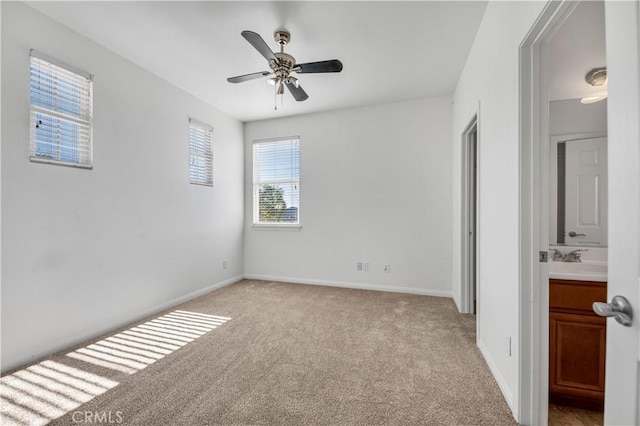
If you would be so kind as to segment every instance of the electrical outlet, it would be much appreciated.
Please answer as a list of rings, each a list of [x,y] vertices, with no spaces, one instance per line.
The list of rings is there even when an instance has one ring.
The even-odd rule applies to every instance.
[[[389,273],[390,273],[390,264],[384,264],[384,272]]]
[[[228,266],[229,262],[225,260],[222,263],[223,270],[224,269],[228,269]]]
[[[356,270],[358,271],[362,271],[363,269],[363,263],[361,262],[357,262],[356,266]]]
[[[362,265],[362,270],[364,271],[368,271],[369,269],[369,263],[367,262],[363,262]]]

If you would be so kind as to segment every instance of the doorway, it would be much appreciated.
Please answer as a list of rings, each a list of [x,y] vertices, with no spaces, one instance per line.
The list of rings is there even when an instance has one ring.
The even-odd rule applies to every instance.
[[[548,61],[546,49],[549,39],[579,3],[568,1],[548,2],[520,46],[520,203],[520,298],[519,419],[521,423],[543,425],[547,422],[548,368],[548,313],[549,301],[548,286],[543,284],[548,274],[548,265],[544,260],[549,243],[548,156]],[[638,165],[640,116],[640,4],[636,2],[605,2],[607,66],[611,79],[608,85],[608,162],[616,167],[609,167],[609,214],[608,243],[609,259],[607,295],[609,301],[615,296],[628,298],[635,312],[640,312],[640,289],[638,285],[640,218],[640,169]],[[610,424],[637,424],[640,419],[640,323],[636,320],[628,327],[610,319],[607,323],[607,361],[605,407],[605,423]]]
[[[476,113],[465,129],[462,136],[462,161],[463,167],[462,186],[462,241],[462,295],[461,299],[462,305],[462,313],[471,314],[476,314],[478,306],[477,302],[479,293],[478,276],[478,200],[478,117]]]
[[[548,167],[549,246],[540,248],[554,254],[548,260],[548,273],[539,285],[548,285],[548,310],[540,314],[548,317],[548,421],[549,425],[581,423],[592,425],[603,425],[606,352],[606,319],[594,313],[592,307],[594,302],[607,303],[607,143],[607,104],[606,50],[604,1],[584,1],[577,4],[548,39],[544,54],[546,59],[542,64],[547,69],[548,132],[542,135],[541,143],[549,143]],[[591,268],[603,268],[597,275]],[[600,132],[604,137],[589,137]],[[585,133],[586,137],[572,136]]]
[[[548,3],[520,47],[520,153],[521,157],[520,192],[520,319],[520,422],[528,424],[546,424],[548,416],[549,368],[549,287],[545,284],[549,276],[549,264],[545,261],[550,240],[549,233],[549,82],[551,77],[549,66],[549,41],[582,2],[561,1]],[[627,256],[625,250],[632,244],[637,244],[638,217],[637,188],[638,119],[639,98],[638,69],[639,39],[632,36],[640,34],[638,3],[606,2],[606,30],[607,64],[614,83],[609,87],[608,148],[609,163],[617,166],[609,169],[609,237],[608,301],[617,294],[628,297],[632,302],[639,300],[637,283],[638,248]],[[607,320],[607,361],[605,409],[605,422],[613,424],[636,424],[640,407],[638,395],[640,371],[638,345],[640,333],[637,322],[626,329],[615,321]],[[621,189],[611,197],[612,187]],[[617,258],[625,255],[624,262]]]

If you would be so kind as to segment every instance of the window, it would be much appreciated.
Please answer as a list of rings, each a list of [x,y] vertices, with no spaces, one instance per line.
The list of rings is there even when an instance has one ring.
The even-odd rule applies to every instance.
[[[212,127],[193,119],[190,119],[189,134],[189,173],[190,183],[200,185],[213,186],[213,164],[212,141],[212,135],[213,129]]]
[[[92,121],[93,75],[64,64],[36,51],[31,50],[30,82],[30,157],[31,161],[90,168],[92,167]]]
[[[253,174],[254,178],[253,187],[253,224],[299,224],[299,137],[292,137],[284,139],[257,141],[253,143],[253,151],[254,166]]]

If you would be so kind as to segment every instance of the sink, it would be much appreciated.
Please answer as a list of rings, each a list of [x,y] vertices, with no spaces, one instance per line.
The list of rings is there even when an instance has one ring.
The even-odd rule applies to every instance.
[[[548,264],[550,278],[571,280],[590,281],[598,281],[607,282],[607,262],[603,261],[562,262],[560,261],[550,261]]]

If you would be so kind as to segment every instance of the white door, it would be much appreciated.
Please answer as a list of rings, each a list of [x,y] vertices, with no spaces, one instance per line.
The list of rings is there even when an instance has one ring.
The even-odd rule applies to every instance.
[[[611,318],[607,319],[607,337],[605,407],[605,425],[636,425],[640,424],[640,247],[640,70],[639,62],[640,52],[640,5],[639,1],[621,2],[607,2],[605,4],[607,65],[609,78],[608,87],[609,205],[609,261],[608,294],[609,302],[614,295],[623,295],[631,303],[634,314],[632,327],[624,327]]]
[[[565,221],[565,243],[572,244],[590,243],[606,245],[607,239],[607,138],[592,138],[590,139],[570,140],[565,142],[566,166]]]

